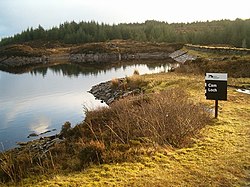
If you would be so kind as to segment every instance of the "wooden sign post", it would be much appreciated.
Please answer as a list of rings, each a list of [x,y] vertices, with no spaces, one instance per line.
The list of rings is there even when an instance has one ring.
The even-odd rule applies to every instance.
[[[219,117],[218,116],[218,100],[227,100],[227,73],[206,73],[205,76],[205,93],[206,99],[211,100],[215,100],[215,118]]]

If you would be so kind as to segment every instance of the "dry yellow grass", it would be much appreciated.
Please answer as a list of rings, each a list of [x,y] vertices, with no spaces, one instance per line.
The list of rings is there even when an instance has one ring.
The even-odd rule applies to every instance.
[[[140,156],[140,158],[136,158],[134,163],[107,164],[91,167],[82,172],[69,173],[65,174],[56,174],[52,176],[31,177],[22,181],[18,186],[224,186],[228,187],[233,186],[250,186],[250,95],[239,93],[232,88],[228,88],[228,101],[219,101],[219,118],[214,120],[214,124],[208,126],[204,128],[197,138],[193,139],[193,144],[187,148],[175,149],[167,147],[165,148],[158,148],[158,151],[151,154],[147,154],[148,150],[145,150],[145,154]],[[148,75],[144,77],[148,84],[143,88],[147,91],[158,91],[177,86],[184,87],[190,95],[190,99],[194,101],[203,103],[207,106],[213,108],[215,102],[205,100],[204,91],[204,77],[170,73],[166,74]],[[243,83],[250,85],[250,78],[245,79],[230,79],[229,83],[239,84]]]

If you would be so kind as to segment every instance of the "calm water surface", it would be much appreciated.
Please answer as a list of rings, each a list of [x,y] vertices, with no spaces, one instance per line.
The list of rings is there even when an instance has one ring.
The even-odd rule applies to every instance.
[[[103,106],[107,105],[94,98],[91,94],[87,92],[92,86],[101,82],[109,80],[113,78],[118,78],[132,75],[135,69],[139,71],[141,74],[168,71],[170,64],[163,64],[156,66],[142,64],[136,65],[120,66],[115,68],[103,69],[94,69],[81,67],[74,65],[65,64],[44,68],[36,69],[26,73],[20,74],[12,74],[0,71],[0,151],[6,150],[16,146],[16,142],[30,141],[33,138],[26,138],[29,134],[34,133],[39,134],[54,129],[52,132],[40,136],[48,136],[60,132],[61,128],[65,121],[69,121],[73,126],[83,120],[85,116],[84,111],[84,107],[92,109],[98,106]]]

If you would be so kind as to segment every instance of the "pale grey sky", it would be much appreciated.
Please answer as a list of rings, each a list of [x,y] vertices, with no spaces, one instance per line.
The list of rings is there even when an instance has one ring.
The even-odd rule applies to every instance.
[[[47,29],[65,22],[66,21],[89,21],[93,20],[110,24],[117,23],[143,22],[147,20],[152,20],[165,21],[170,23],[175,22],[187,22],[213,20],[228,19],[233,20],[237,18],[246,19],[250,18],[250,12],[249,10],[250,0],[149,0],[96,0],[0,0],[0,38],[13,35],[27,29],[28,27],[32,27],[36,28],[39,24]]]

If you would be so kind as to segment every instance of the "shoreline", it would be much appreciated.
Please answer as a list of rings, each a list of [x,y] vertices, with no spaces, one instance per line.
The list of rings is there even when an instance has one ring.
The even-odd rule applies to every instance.
[[[127,87],[129,88],[124,88],[125,86],[126,78],[120,78],[114,80],[103,82],[93,86],[92,87],[88,92],[92,94],[95,98],[100,100],[108,105],[109,105],[115,101],[120,99],[126,97],[130,95],[136,95],[142,93],[142,92],[143,91],[138,88],[133,88]]]

